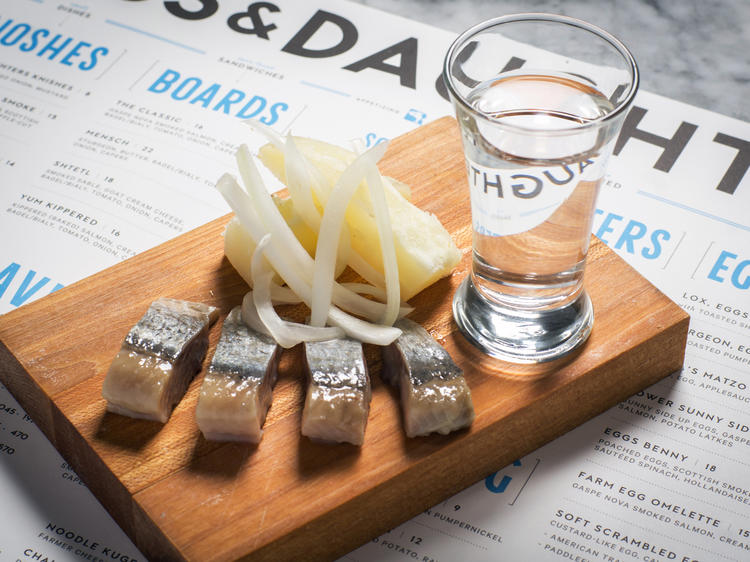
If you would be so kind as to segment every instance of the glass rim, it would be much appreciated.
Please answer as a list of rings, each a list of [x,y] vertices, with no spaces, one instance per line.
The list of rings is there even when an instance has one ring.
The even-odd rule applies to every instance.
[[[540,130],[507,123],[501,123],[476,110],[458,91],[454,85],[450,69],[456,52],[469,38],[497,25],[518,22],[546,22],[557,23],[581,29],[599,37],[611,45],[625,60],[631,75],[630,87],[624,98],[607,114],[587,122],[568,127],[543,132],[555,135],[599,127],[616,118],[630,106],[638,90],[640,78],[637,64],[631,52],[617,37],[597,26],[580,19],[567,16],[548,13],[528,12],[494,17],[479,23],[467,29],[458,35],[446,53],[443,65],[443,79],[451,98],[474,116],[494,125],[525,132],[540,134]]]

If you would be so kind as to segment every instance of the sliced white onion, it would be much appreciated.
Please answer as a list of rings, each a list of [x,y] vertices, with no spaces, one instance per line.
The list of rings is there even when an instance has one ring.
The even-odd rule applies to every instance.
[[[305,158],[294,142],[290,143],[287,141],[294,139],[289,133],[286,139],[280,134],[275,131],[269,126],[253,119],[248,119],[243,122],[262,135],[281,152],[284,157],[285,171],[288,183],[288,165],[289,161],[287,152],[291,150],[292,162],[296,171],[303,180],[310,179],[310,186],[320,202],[324,203],[322,196],[321,189],[326,182],[320,171]],[[302,185],[308,185],[307,181],[303,181]]]
[[[262,222],[266,228],[281,245],[286,248],[290,255],[291,259],[301,264],[312,264],[312,259],[304,248],[299,242],[291,229],[283,218],[266,189],[257,167],[247,145],[242,144],[236,154],[236,158],[241,177]],[[307,266],[303,265],[302,275],[311,282],[311,275],[307,271]]]
[[[385,290],[381,288],[368,283],[349,282],[345,282],[341,285],[359,294],[369,295],[384,301],[386,297]]]
[[[225,173],[219,179],[216,184],[216,188],[224,198],[256,245],[261,238],[267,233],[252,204],[252,201],[247,193],[240,186],[232,175]]]
[[[285,172],[287,185],[289,189],[289,166],[291,165],[297,181],[291,186],[290,195],[295,199],[292,191],[298,184],[304,187],[309,185],[319,201],[323,202],[321,187],[325,181],[320,171],[305,158],[301,151],[296,147],[296,143],[287,143],[284,137],[275,131],[269,126],[253,119],[248,119],[243,122],[262,135],[281,152],[284,158]],[[308,226],[316,231],[320,220],[320,214],[315,206],[314,212],[302,213],[296,208]],[[302,193],[295,202],[296,207],[303,205],[309,198]],[[291,140],[293,138],[288,134],[287,139]],[[310,219],[309,223],[305,218]]]
[[[271,296],[274,304],[298,304],[302,302],[302,299],[287,286],[281,286],[273,282],[271,289]]]
[[[365,280],[376,287],[385,288],[385,279],[382,273],[377,270],[356,251],[352,248],[348,261],[348,265]]]
[[[258,211],[257,215],[265,227],[265,232],[270,232],[273,236],[272,246],[285,249],[291,262],[298,268],[302,277],[307,285],[311,285],[313,272],[313,260],[299,242],[273,202],[270,195],[263,184],[260,174],[246,145],[242,145],[236,155],[240,173],[247,188],[251,199]],[[365,298],[344,288],[336,282],[333,289],[333,302],[338,306],[372,321],[376,321],[384,317],[386,305]],[[286,281],[285,275],[276,268],[280,276]],[[292,288],[299,296],[298,289]],[[310,300],[305,301],[310,307]]]
[[[321,206],[325,206],[331,188],[323,173],[309,160],[299,148],[291,136],[290,138],[291,142],[288,144],[287,148],[293,156],[296,155],[296,159],[304,164],[305,171],[311,181],[310,185],[314,194]]]
[[[240,222],[257,245],[268,232],[258,214],[248,193],[240,187],[236,180],[230,174],[224,174],[215,185],[234,212]],[[270,245],[272,250],[267,257],[272,266],[287,284],[291,290],[309,305],[309,283],[297,274],[297,264],[289,258],[287,250],[278,244],[278,239],[272,239]]]
[[[394,239],[382,178],[376,166],[372,165],[367,171],[367,183],[370,193],[380,240],[385,279],[386,297],[386,309],[380,321],[384,325],[392,325],[398,317],[400,302],[400,286]]]
[[[286,321],[280,318],[276,312],[271,301],[271,287],[274,271],[269,265],[264,256],[272,235],[266,234],[261,240],[255,250],[251,262],[251,274],[253,282],[252,300],[259,318],[262,323],[278,344],[285,348],[289,348],[304,341],[322,341],[344,336],[344,330],[336,327],[317,327]]]
[[[324,194],[322,187],[327,183],[318,168],[311,163],[298,148],[291,135],[287,136],[286,143],[283,137],[269,126],[252,119],[248,119],[243,122],[261,134],[284,155],[285,169],[288,184],[301,181],[303,185],[309,183],[313,191],[321,204],[326,204],[329,197],[329,193]],[[338,258],[342,262],[347,264],[369,283],[379,287],[385,287],[385,279],[382,273],[373,268],[364,258],[351,248],[348,225],[344,224],[340,240]],[[411,197],[409,185],[389,177],[382,177],[387,187],[393,188],[409,201]],[[315,207],[315,213],[308,212],[301,215],[304,221],[317,232],[319,228],[320,216]],[[361,139],[356,139],[352,141],[355,154],[360,154],[366,149]],[[294,181],[290,180],[290,171]]]
[[[263,237],[268,233],[258,215],[247,192],[243,190],[231,175],[225,173],[215,185],[258,246]],[[348,336],[366,343],[386,346],[400,336],[401,331],[396,328],[371,324],[358,319],[333,306],[329,309],[329,321],[333,324],[340,326]],[[292,291],[298,295],[304,303],[310,306],[311,300],[311,287],[298,273],[299,268],[288,259],[286,249],[277,245],[277,241],[271,237],[268,250],[264,254],[266,258]]]
[[[252,298],[259,318],[267,330],[278,344],[285,348],[289,348],[301,342],[299,340],[290,336],[283,327],[283,321],[276,313],[271,302],[270,293],[270,285],[274,270],[260,265],[265,262],[260,243],[253,255],[251,270],[253,285]],[[261,242],[267,242],[269,234]]]
[[[328,198],[324,199],[322,194],[320,173],[317,169],[304,155],[298,148],[292,136],[287,135],[283,153],[288,187],[296,208],[297,203],[292,190],[293,185],[295,191],[300,192],[298,198],[306,211],[302,216],[307,225],[317,233],[320,229],[321,215],[314,203],[312,195],[315,194],[322,206],[326,206]],[[341,230],[337,246],[337,262],[346,264],[352,251],[348,225],[344,225]]]
[[[303,160],[292,139],[291,135],[287,135],[283,150],[286,180],[286,184],[294,204],[295,209],[310,228],[317,231],[321,221],[321,216],[313,200],[312,179]]]
[[[334,186],[325,209],[319,230],[313,271],[311,317],[311,325],[320,326],[324,325],[331,302],[334,288],[336,257],[342,226],[345,222],[345,212],[351,198],[369,170],[382,156],[386,150],[378,145],[369,151],[359,156],[344,170]]]
[[[357,155],[362,154],[366,149],[366,144],[364,140],[360,136],[360,138],[351,139],[350,143],[352,147],[352,151]]]
[[[243,298],[241,309],[241,317],[243,322],[248,326],[257,332],[270,336],[271,334],[263,323],[259,316],[253,300],[253,291],[248,291]]]
[[[377,325],[369,323],[347,314],[341,310],[335,307],[331,307],[328,318],[330,323],[343,329],[349,337],[367,343],[383,346],[388,345],[397,339],[401,334],[401,330],[392,326]]]
[[[309,227],[317,231],[320,220],[320,214],[315,206],[309,204],[314,201],[310,195],[310,187],[322,203],[320,190],[323,180],[319,170],[309,163],[293,141],[291,134],[287,135],[286,139],[267,125],[253,119],[248,119],[243,122],[262,135],[281,152],[284,158],[285,173],[287,186],[294,201],[296,209]]]
[[[372,296],[383,301],[386,299],[386,294],[384,289],[367,283],[345,282],[341,285],[359,294],[368,295]],[[399,314],[399,318],[406,316],[414,310],[414,307],[403,301],[400,306]]]

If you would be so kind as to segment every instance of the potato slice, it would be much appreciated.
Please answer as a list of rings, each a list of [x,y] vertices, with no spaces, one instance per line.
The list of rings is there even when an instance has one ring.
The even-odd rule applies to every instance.
[[[460,259],[461,255],[450,235],[435,216],[420,209],[408,201],[402,194],[402,186],[385,180],[386,199],[390,214],[396,249],[402,300],[407,300],[442,277],[448,276]],[[346,220],[350,230],[352,248],[379,272],[383,272],[382,254],[374,214],[369,199],[369,193],[362,185],[347,209]],[[313,139],[295,137],[294,140],[300,150],[319,172],[325,183],[322,187],[322,197],[327,197],[341,173],[354,158],[354,153],[337,146]],[[284,160],[283,153],[270,143],[260,148],[259,159],[280,181],[285,182]]]

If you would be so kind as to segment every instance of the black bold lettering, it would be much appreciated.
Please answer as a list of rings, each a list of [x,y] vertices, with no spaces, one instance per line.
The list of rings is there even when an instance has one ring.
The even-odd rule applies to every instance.
[[[523,59],[513,56],[503,68],[500,72],[503,73],[512,71],[521,68],[526,61]]]
[[[280,8],[274,4],[269,2],[258,2],[250,4],[245,12],[241,12],[234,14],[228,18],[227,25],[235,31],[245,34],[254,34],[263,39],[269,39],[268,33],[277,28],[276,24],[265,24],[260,13],[261,8],[273,13],[279,12]],[[242,27],[241,21],[249,17],[251,21],[251,27]]]
[[[614,148],[614,155],[618,155],[629,139],[634,138],[665,149],[653,167],[660,171],[669,172],[676,160],[679,156],[697,128],[693,123],[682,122],[675,133],[671,138],[662,137],[658,135],[636,128],[647,112],[644,108],[633,106],[626,117]]]
[[[514,194],[519,198],[528,199],[536,197],[542,191],[543,183],[540,179],[534,176],[523,174],[515,174],[510,177],[513,179],[526,179],[531,180],[531,184],[529,185],[521,183],[513,184],[511,186]]]
[[[211,16],[217,11],[219,6],[217,0],[200,0],[201,8],[195,11],[190,11],[183,8],[178,0],[169,0],[164,2],[164,6],[168,12],[177,17],[188,20],[198,20],[207,18]]]
[[[348,51],[356,42],[358,38],[358,31],[351,21],[338,15],[319,9],[310,19],[292,38],[281,50],[288,53],[309,58],[324,58],[337,55]],[[326,22],[333,24],[340,28],[343,35],[338,44],[324,49],[309,49],[304,46]]]
[[[488,193],[488,187],[492,187],[497,189],[497,197],[501,198],[503,197],[502,182],[499,174],[495,174],[495,181],[488,181],[488,176],[486,172],[483,172],[483,179],[484,185],[483,187],[484,193]]]
[[[567,177],[561,179],[555,178],[550,170],[544,171],[544,175],[555,185],[564,185],[568,183],[572,180],[574,176],[573,172],[567,164],[561,165],[561,169],[567,173]]]
[[[468,77],[462,70],[460,65],[468,59],[476,48],[476,42],[469,42],[459,54],[454,62],[452,73],[460,81],[471,88],[475,87],[479,82]],[[500,73],[507,72],[521,68],[526,60],[513,56],[500,71]],[[436,90],[440,96],[450,102],[443,73],[437,79],[435,85]]]
[[[416,89],[416,80],[417,52],[418,44],[417,39],[412,37],[407,39],[344,67],[347,70],[358,72],[366,68],[371,68],[400,76],[400,85]],[[400,55],[400,62],[399,66],[384,62],[397,55]]]
[[[712,141],[737,149],[738,153],[725,174],[716,188],[718,190],[729,194],[733,194],[750,166],[750,142],[718,132]]]

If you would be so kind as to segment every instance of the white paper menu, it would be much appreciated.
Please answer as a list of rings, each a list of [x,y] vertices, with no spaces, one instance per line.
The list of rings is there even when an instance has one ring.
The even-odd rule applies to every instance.
[[[245,3],[217,2],[40,2],[28,0],[0,7],[0,312],[11,310],[229,211],[213,188],[214,179],[231,167],[234,148],[242,142],[262,144],[241,121],[252,116],[283,132],[314,136],[343,144],[358,138],[371,145],[452,111],[435,86],[452,34],[342,1]],[[750,445],[750,187],[746,172],[750,159],[750,125],[641,91],[637,99],[598,204],[595,233],[692,315],[685,369],[346,556],[350,560],[454,559],[617,560],[741,560],[750,558]],[[0,387],[0,560],[140,560],[144,559],[5,389]]]

